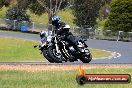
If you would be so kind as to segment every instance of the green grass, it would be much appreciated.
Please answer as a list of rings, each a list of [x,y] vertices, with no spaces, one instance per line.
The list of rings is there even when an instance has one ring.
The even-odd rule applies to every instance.
[[[2,7],[0,10],[0,18],[4,18],[7,10],[9,8],[5,7]]]
[[[90,50],[94,59],[98,59],[101,58],[104,59],[101,57],[106,57],[111,56],[111,53],[104,51],[100,49],[97,49],[94,48],[90,49]]]
[[[35,72],[21,71],[17,70],[7,71],[1,70],[0,73],[0,88],[132,88],[132,82],[128,84],[87,84],[83,86],[78,85],[75,79],[75,78],[78,73],[78,71],[49,71]],[[132,75],[132,69],[129,68],[125,69],[120,69],[122,68],[116,69],[100,68],[96,69],[88,69],[87,72],[89,74],[128,74]]]
[[[62,21],[68,24],[72,27],[75,27],[76,26],[73,22],[75,18],[73,14],[72,15],[72,10],[68,9],[67,9],[63,11],[60,11],[58,14],[61,18]],[[32,13],[28,10],[27,9],[28,14],[30,14],[32,21],[39,23],[44,23],[42,24],[47,25],[48,21],[48,15],[49,14],[45,13],[39,16]]]
[[[33,48],[34,44],[38,44],[38,42],[26,40],[17,38],[10,38],[4,37],[0,37],[0,41],[3,41],[1,42],[0,43],[0,59],[1,63],[3,61],[7,61],[5,62],[10,61],[43,61],[45,60],[43,56],[41,55],[39,50],[38,49],[38,48],[35,49]],[[90,50],[92,54],[93,58],[99,58],[109,56],[112,54],[101,50],[95,49],[90,49]]]
[[[40,51],[38,49],[34,49],[33,47],[36,42],[27,40],[12,38],[10,38],[0,37],[0,42],[1,40],[0,45],[0,61],[43,61],[43,57],[44,56],[40,55]]]

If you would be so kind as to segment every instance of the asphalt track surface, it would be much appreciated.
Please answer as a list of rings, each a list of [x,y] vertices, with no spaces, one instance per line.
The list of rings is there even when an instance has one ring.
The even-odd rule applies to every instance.
[[[93,60],[89,63],[94,64],[132,64],[132,42],[127,42],[117,41],[119,42],[115,41],[101,40],[88,39],[86,43],[88,44],[89,48],[93,48],[102,49],[108,51],[114,52],[116,54],[112,57],[108,58],[107,57],[103,59]],[[21,38],[31,40],[39,41],[40,39],[39,35],[35,34],[20,33],[12,32],[0,32],[0,37],[4,36],[5,37],[10,37]],[[68,63],[70,62],[64,63],[67,64],[82,64],[79,60],[78,62]],[[40,64],[44,63],[45,64],[49,64],[49,62],[43,62]]]

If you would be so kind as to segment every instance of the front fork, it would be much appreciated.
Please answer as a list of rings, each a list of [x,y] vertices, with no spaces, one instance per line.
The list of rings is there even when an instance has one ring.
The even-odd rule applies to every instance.
[[[56,36],[55,39],[55,45],[57,53],[60,53],[59,47],[58,46]]]

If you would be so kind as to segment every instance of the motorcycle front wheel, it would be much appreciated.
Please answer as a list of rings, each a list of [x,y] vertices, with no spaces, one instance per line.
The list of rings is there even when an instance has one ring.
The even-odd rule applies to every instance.
[[[44,48],[43,53],[43,55],[49,62],[54,63],[54,60],[49,56],[48,55],[47,49],[46,51]]]
[[[62,60],[62,55],[57,53],[56,49],[54,47],[50,46],[50,48],[49,46],[47,50],[48,52],[48,56],[50,56],[54,61],[54,62],[58,63],[62,63],[63,59]]]

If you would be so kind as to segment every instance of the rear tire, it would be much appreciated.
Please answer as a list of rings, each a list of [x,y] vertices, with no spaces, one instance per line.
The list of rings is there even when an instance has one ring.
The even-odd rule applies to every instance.
[[[88,55],[81,55],[83,56],[79,59],[84,63],[88,63],[92,60],[92,56],[91,53]]]
[[[48,52],[48,56],[50,56],[54,61],[54,62],[58,63],[62,63],[62,56],[61,54],[59,59],[57,56],[57,53],[54,52],[56,51],[51,45],[50,48],[49,46],[47,50]],[[59,55],[58,54],[58,56],[59,56]]]
[[[43,55],[49,62],[54,63],[54,61],[50,56],[49,58],[47,50],[43,50]]]

